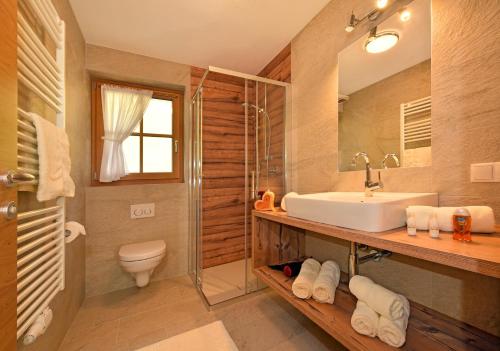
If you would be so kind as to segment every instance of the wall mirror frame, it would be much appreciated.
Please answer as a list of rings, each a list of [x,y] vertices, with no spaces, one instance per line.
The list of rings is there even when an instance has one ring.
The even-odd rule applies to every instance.
[[[373,168],[414,167],[431,166],[431,0],[414,0],[377,25],[373,25],[370,31],[341,51],[338,57],[339,76],[338,97],[338,168],[339,172],[362,170],[366,166],[361,162],[353,163],[353,157],[358,151],[367,153]],[[403,17],[403,11],[410,14],[410,18]]]

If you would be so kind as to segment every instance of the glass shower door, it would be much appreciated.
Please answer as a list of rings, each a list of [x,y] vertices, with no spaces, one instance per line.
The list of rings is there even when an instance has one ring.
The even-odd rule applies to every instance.
[[[190,145],[189,190],[189,249],[190,253],[189,258],[189,273],[196,285],[201,289],[202,285],[201,266],[201,237],[202,233],[201,228],[201,213],[202,167],[202,99],[203,89],[198,89],[192,100],[191,109],[191,133],[190,137],[191,141]]]
[[[251,215],[254,203],[261,192],[269,189],[275,192],[279,202],[284,190],[284,127],[286,95],[284,87],[251,79],[246,75],[228,74],[207,70],[196,77],[200,82],[192,101],[190,180],[190,273],[207,303],[212,305],[250,293],[264,287],[253,274],[251,260],[252,249],[251,226]]]

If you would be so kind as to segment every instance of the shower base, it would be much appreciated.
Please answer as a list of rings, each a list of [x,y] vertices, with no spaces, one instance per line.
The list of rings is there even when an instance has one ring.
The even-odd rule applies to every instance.
[[[243,259],[237,261],[203,269],[202,274],[202,291],[211,306],[245,294],[245,260]],[[251,269],[251,260],[247,259],[248,275],[248,293],[258,289],[258,281]]]

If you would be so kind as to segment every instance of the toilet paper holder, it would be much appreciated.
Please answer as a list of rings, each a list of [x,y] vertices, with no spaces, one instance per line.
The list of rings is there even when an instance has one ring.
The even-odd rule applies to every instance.
[[[64,234],[66,243],[69,243],[76,239],[79,235],[86,235],[86,231],[83,225],[82,224],[75,221],[65,222],[65,228]]]

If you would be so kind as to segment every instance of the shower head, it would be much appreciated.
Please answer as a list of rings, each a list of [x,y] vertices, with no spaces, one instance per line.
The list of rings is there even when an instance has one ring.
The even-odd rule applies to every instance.
[[[257,113],[262,113],[266,111],[262,108],[258,108],[256,105],[248,103],[245,102],[245,103],[240,104],[243,106],[247,106],[255,109],[259,112]]]

